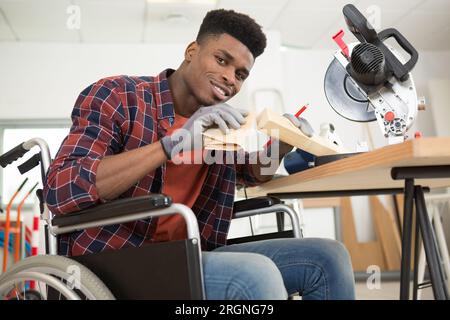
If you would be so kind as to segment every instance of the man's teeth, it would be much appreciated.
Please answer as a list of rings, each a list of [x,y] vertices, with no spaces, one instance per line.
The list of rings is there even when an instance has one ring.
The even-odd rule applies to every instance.
[[[222,89],[220,87],[214,86],[222,95],[226,96],[226,92]]]

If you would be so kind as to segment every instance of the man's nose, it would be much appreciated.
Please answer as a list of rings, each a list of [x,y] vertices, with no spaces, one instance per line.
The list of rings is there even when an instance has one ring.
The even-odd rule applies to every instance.
[[[226,68],[223,72],[222,77],[226,85],[233,86],[235,85],[235,81],[234,72],[233,68]]]

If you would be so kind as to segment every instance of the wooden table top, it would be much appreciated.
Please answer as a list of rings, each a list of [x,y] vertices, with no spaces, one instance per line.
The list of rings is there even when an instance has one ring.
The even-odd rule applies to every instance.
[[[390,145],[373,151],[332,162],[287,176],[275,179],[256,187],[247,188],[247,194],[251,197],[261,196],[270,193],[352,190],[388,189],[393,188],[404,188],[404,180],[392,180],[391,175],[391,168],[396,167],[427,166],[450,165],[450,137],[431,137],[409,140],[400,144]],[[437,179],[416,179],[415,184],[434,188],[450,186],[450,178],[441,178]]]

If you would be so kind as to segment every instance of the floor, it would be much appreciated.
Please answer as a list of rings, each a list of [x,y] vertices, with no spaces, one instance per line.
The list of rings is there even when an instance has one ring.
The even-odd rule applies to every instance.
[[[359,281],[356,284],[356,300],[399,300],[399,290],[400,286],[399,282],[395,281],[389,281],[381,282],[380,286],[376,288],[369,289],[369,286],[365,283],[367,282]],[[428,300],[433,299],[433,294],[431,288],[425,288],[420,290],[419,291],[421,300]]]

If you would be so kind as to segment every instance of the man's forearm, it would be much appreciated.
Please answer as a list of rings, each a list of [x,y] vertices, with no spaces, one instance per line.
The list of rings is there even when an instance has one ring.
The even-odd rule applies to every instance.
[[[251,169],[254,175],[258,181],[262,182],[266,182],[272,179],[272,178],[279,166],[284,156],[291,151],[293,147],[285,143],[276,141],[278,142],[270,146],[271,150],[269,153],[267,149],[265,149],[258,154],[256,163],[251,165]],[[272,152],[276,149],[279,152]],[[265,162],[260,160],[265,159]],[[273,164],[275,160],[275,165]],[[270,161],[268,162],[268,158]]]
[[[168,160],[159,141],[149,145],[125,152],[112,156],[108,156],[101,160],[97,168],[96,181],[95,185],[100,198],[106,200],[111,200],[116,198],[149,173],[155,170]]]

